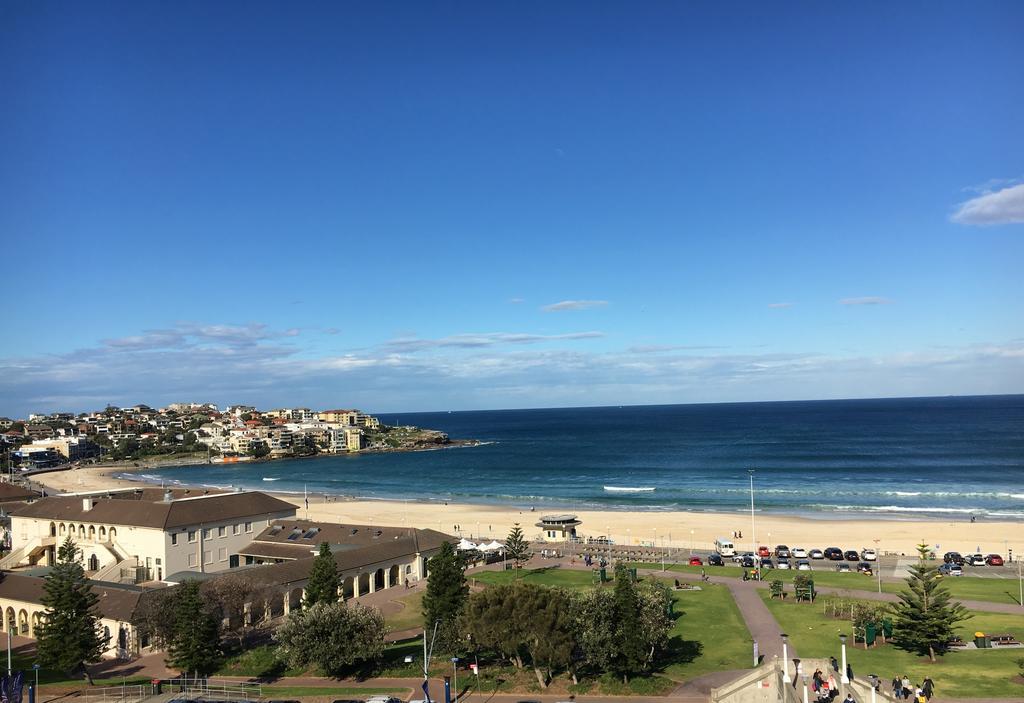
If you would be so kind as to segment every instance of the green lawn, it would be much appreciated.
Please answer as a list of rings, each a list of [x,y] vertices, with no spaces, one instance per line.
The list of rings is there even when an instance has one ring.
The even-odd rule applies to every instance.
[[[395,602],[401,603],[403,607],[399,612],[385,616],[385,623],[390,631],[395,632],[423,626],[422,605],[423,591],[418,591],[409,595],[396,599]]]
[[[475,581],[484,584],[500,584],[514,582],[517,578],[523,582],[551,587],[578,588],[590,587],[595,584],[593,574],[588,571],[547,567],[534,569],[524,569],[517,572],[513,570],[505,571],[482,571],[468,576],[471,583]],[[609,571],[607,576],[611,577],[613,572]]]
[[[714,671],[748,668],[752,666],[752,639],[728,588],[720,585],[703,585],[700,591],[673,591],[676,613],[681,615],[673,626],[670,656],[674,661],[665,668],[665,673],[676,680],[686,680]]]
[[[1019,670],[1016,662],[1024,653],[1020,649],[960,651],[949,653],[933,664],[927,660],[889,645],[884,645],[868,650],[848,646],[848,659],[855,673],[864,676],[872,672],[888,682],[895,674],[906,674],[916,683],[929,675],[935,682],[940,697],[978,698],[983,697],[1017,699],[1024,697],[1024,687],[1013,681]],[[784,631],[788,633],[801,657],[840,657],[840,647],[837,636],[840,631],[850,633],[849,621],[824,616],[821,605],[774,600],[764,591],[762,597]],[[997,633],[1024,634],[1024,616],[983,613],[979,613],[958,626],[958,633],[965,639],[972,637],[975,630]]]
[[[964,576],[947,578],[945,582],[954,596],[960,599],[1017,604],[1019,592],[1017,582],[1013,580]],[[763,571],[765,581],[780,580],[789,585],[797,574],[807,574],[813,578],[817,586],[877,592],[878,584],[876,579],[856,572],[842,573],[822,568],[814,571],[776,570]],[[701,567],[678,564],[665,564],[668,571],[699,574],[703,567],[708,575],[741,578],[744,568],[732,566],[716,567],[712,566]],[[898,593],[905,587],[903,582],[882,581],[882,591],[888,593]],[[630,566],[646,569],[661,569],[661,563],[631,563]],[[816,561],[812,563],[830,565],[834,563]]]

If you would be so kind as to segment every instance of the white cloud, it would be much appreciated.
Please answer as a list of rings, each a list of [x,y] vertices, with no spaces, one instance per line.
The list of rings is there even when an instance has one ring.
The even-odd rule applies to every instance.
[[[595,331],[580,332],[552,335],[495,332],[491,333],[464,333],[436,339],[423,339],[413,336],[394,339],[382,345],[388,349],[408,352],[445,347],[466,348],[478,348],[506,344],[531,344],[552,341],[565,341],[600,338],[605,336],[603,332]]]
[[[962,224],[971,225],[994,225],[1016,223],[1024,223],[1024,184],[1018,184],[995,191],[986,193],[962,203],[951,217],[952,221]]]
[[[844,298],[839,300],[839,304],[848,306],[869,305],[887,305],[892,303],[891,300],[883,297],[871,296],[867,296],[863,297],[858,297]]]
[[[582,310],[606,306],[610,303],[604,300],[567,300],[543,306],[541,309],[546,312],[556,312]]]
[[[545,343],[599,336],[598,332],[545,335],[518,333],[461,334],[437,339],[401,338],[377,347],[312,357],[309,349],[266,341],[286,333],[264,328],[228,334],[220,325],[209,341],[148,338],[115,345],[105,344],[64,354],[0,360],[0,414],[10,416],[59,409],[83,411],[107,404],[164,403],[189,398],[262,405],[353,405],[370,411],[732,401],[810,398],[1003,393],[1024,393],[1024,340],[885,355],[847,355],[812,353],[740,353],[727,349],[653,345],[609,352]],[[254,334],[267,338],[256,343],[237,342]]]

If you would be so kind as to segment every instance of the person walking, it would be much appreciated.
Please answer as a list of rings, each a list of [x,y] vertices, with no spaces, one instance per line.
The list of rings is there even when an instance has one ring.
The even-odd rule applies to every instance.
[[[898,699],[902,697],[902,685],[901,680],[898,674],[895,674],[891,682],[893,696]]]
[[[856,703],[855,699],[852,696],[852,694],[848,692],[845,699],[844,699],[843,703]]]
[[[926,677],[923,683],[922,688],[926,701],[930,701],[934,693],[934,684],[930,677]]]
[[[908,676],[904,675],[901,682],[903,698],[908,699],[912,691],[911,684]]]

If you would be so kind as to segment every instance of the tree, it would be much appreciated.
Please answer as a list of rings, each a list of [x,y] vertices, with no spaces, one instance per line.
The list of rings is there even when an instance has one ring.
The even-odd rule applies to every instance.
[[[110,639],[103,634],[98,607],[99,598],[91,589],[79,557],[79,550],[69,536],[59,547],[56,564],[44,580],[41,602],[45,607],[43,622],[36,630],[38,656],[42,664],[65,672],[70,676],[81,673],[92,685],[92,679],[85,664],[99,661]]]
[[[339,581],[336,561],[328,543],[323,541],[320,546],[318,555],[314,558],[304,596],[303,607],[309,607],[320,602],[330,603],[338,601]]]
[[[218,623],[201,596],[198,580],[185,580],[174,597],[174,631],[168,649],[167,665],[179,670],[186,675],[190,674],[197,677],[210,674],[218,668],[221,654]]]
[[[515,523],[505,542],[505,554],[507,558],[512,560],[516,569],[521,569],[529,557],[529,544],[525,539],[519,523]]]
[[[645,642],[642,635],[641,606],[636,587],[631,574],[623,563],[616,564],[612,606],[617,629],[617,651],[610,663],[611,670],[622,676],[624,682],[628,682],[629,675],[644,668],[647,659]]]
[[[166,649],[174,636],[175,626],[175,601],[174,597],[177,589],[173,588],[144,591],[133,614],[132,623],[137,629],[140,636],[148,636],[154,646],[160,649]]]
[[[335,676],[343,673],[344,669],[358,662],[376,660],[383,653],[386,630],[383,617],[379,610],[358,605],[349,606],[341,602],[320,602],[308,608],[292,613],[286,623],[279,628],[274,637],[278,644],[278,655],[292,667],[307,667],[315,665],[326,675]]]
[[[932,662],[936,662],[936,655],[947,651],[948,645],[954,634],[954,625],[968,617],[968,612],[958,603],[951,601],[951,595],[942,583],[937,568],[926,563],[930,547],[922,544],[917,546],[919,561],[917,565],[910,567],[910,575],[906,580],[908,590],[898,593],[899,601],[892,606],[895,645],[902,649],[923,655],[927,654]]]
[[[262,458],[270,454],[270,449],[264,441],[256,441],[251,444],[248,454],[255,458]]]
[[[515,582],[491,587],[470,597],[463,622],[474,644],[497,652],[520,668],[524,667],[524,660],[529,661],[541,686],[547,687],[553,671],[568,665],[574,649],[573,632],[567,596],[563,591],[538,585]]]
[[[225,634],[237,639],[239,646],[243,645],[247,634],[252,628],[248,615],[247,604],[256,614],[265,612],[266,604],[274,594],[272,588],[255,582],[243,574],[229,574],[203,583],[200,590],[209,607],[214,610]]]
[[[465,566],[450,542],[443,542],[438,552],[428,563],[428,578],[427,587],[423,597],[424,630],[428,633],[432,633],[437,622],[438,639],[436,645],[443,651],[453,651],[460,641],[458,634],[457,622],[464,609],[468,596],[468,586],[464,575]]]

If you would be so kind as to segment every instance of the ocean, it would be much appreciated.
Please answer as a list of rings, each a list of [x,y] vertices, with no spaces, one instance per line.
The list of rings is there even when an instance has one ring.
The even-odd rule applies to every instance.
[[[484,503],[550,509],[673,510],[725,512],[750,510],[750,469],[754,469],[754,498],[757,511],[815,517],[983,517],[1024,520],[1024,396],[1000,396],[712,404],[387,414],[380,415],[381,422],[445,430],[451,437],[483,440],[482,446],[414,452],[332,456],[251,464],[175,467],[143,474],[148,481],[359,497]],[[636,492],[605,489],[653,489]]]

